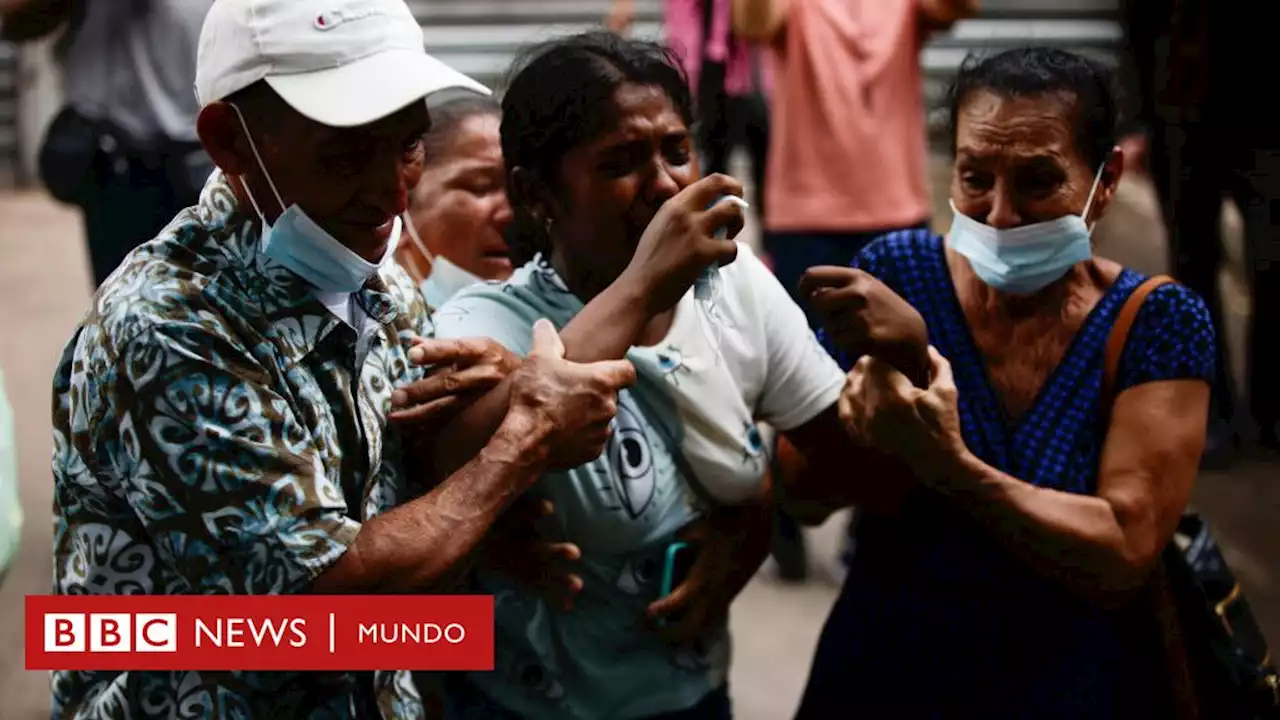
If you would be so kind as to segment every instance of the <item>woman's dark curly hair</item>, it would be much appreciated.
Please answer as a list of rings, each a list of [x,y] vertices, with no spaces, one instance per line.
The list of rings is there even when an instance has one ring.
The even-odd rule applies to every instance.
[[[615,121],[612,99],[617,88],[630,82],[662,88],[688,126],[693,125],[693,102],[686,78],[673,54],[660,44],[624,38],[607,31],[594,31],[549,40],[523,51],[513,66],[502,103],[501,144],[508,175],[508,191],[514,214],[508,237],[513,262],[521,266],[539,253],[549,262],[550,238],[543,223],[534,218],[529,207],[531,200],[511,181],[513,169],[518,168],[553,188],[557,185],[560,162],[570,150],[600,135]]]
[[[947,97],[950,124],[951,150],[955,153],[957,122],[961,107],[972,93],[985,90],[1004,98],[1019,98],[1058,94],[1068,95],[1073,99],[1074,113],[1072,119],[1077,148],[1083,158],[1095,169],[1105,162],[1115,145],[1120,118],[1120,104],[1117,84],[1111,69],[1084,56],[1059,49],[1044,47],[1027,47],[1007,50],[989,56],[969,55],[962,64]]]
[[[445,98],[438,103],[429,106],[430,127],[424,139],[426,162],[429,164],[447,156],[450,143],[464,122],[474,117],[485,116],[501,118],[501,105],[491,96],[474,94],[469,91]]]

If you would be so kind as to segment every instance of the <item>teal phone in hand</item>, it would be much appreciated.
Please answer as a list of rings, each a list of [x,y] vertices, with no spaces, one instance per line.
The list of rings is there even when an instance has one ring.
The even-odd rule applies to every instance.
[[[660,594],[664,598],[687,579],[696,556],[696,548],[688,543],[679,541],[670,543],[665,551]],[[663,626],[668,625],[668,618],[659,618],[658,625]]]

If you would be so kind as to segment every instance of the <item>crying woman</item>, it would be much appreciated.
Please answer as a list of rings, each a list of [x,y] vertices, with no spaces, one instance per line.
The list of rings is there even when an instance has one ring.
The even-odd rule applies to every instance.
[[[499,137],[500,107],[491,97],[465,94],[429,106],[431,128],[425,139],[424,172],[417,186],[409,193],[409,208],[404,217],[404,234],[397,248],[397,260],[420,285],[430,307],[438,308],[461,288],[485,280],[506,280],[513,269],[504,235],[513,215],[506,197],[504,166]]]

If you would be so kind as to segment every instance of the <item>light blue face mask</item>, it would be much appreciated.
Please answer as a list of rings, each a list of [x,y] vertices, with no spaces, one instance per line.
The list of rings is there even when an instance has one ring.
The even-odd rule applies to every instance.
[[[439,309],[457,292],[474,284],[485,282],[484,279],[462,268],[443,256],[432,253],[418,235],[411,218],[407,212],[401,215],[404,227],[411,240],[430,265],[430,274],[420,283],[420,288],[430,307]]]
[[[1006,229],[997,229],[964,215],[951,202],[954,218],[947,240],[954,250],[965,257],[983,282],[999,291],[1015,294],[1031,294],[1059,279],[1074,265],[1092,257],[1091,232],[1093,226],[1085,224],[1105,166],[1096,175],[1082,215],[1066,215],[1055,220]]]
[[[367,281],[377,273],[380,266],[393,256],[396,241],[399,237],[401,220],[398,215],[394,220],[386,253],[379,263],[371,263],[345,246],[311,219],[296,203],[286,207],[262,160],[242,114],[235,105],[230,105],[238,117],[255,158],[282,211],[274,223],[269,223],[246,183],[242,183],[253,207],[263,225],[263,254],[287,268],[318,290],[325,292],[350,294],[359,291]]]

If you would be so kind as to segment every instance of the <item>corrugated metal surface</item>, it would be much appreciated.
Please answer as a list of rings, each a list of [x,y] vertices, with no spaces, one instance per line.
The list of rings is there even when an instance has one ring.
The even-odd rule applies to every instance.
[[[537,41],[563,34],[588,30],[599,26],[610,5],[609,0],[410,0],[409,4],[422,25],[427,49],[446,63],[500,91],[504,74],[519,49]],[[660,38],[661,0],[635,0],[636,14],[633,34],[654,40]]]
[[[979,17],[959,23],[948,32],[933,39],[922,52],[922,64],[925,71],[925,93],[930,113],[931,132],[941,131],[945,123],[945,114],[940,107],[946,87],[967,55],[974,52],[984,53],[1031,45],[1046,45],[1079,52],[1114,66],[1118,61],[1124,32],[1118,20],[1119,10],[1118,0],[983,0]]]
[[[521,47],[544,38],[598,26],[610,4],[609,0],[407,0],[424,29],[424,40],[429,51],[460,70],[501,91],[503,73]],[[921,56],[926,73],[925,94],[932,100],[938,97],[950,76],[969,51],[1031,44],[1051,44],[1087,52],[1112,61],[1122,33],[1116,19],[1118,0],[984,0],[981,17],[958,24],[951,32],[934,39]],[[17,60],[15,48],[0,42],[0,186],[12,185],[18,176],[17,87]],[[660,0],[635,0],[637,13],[633,30],[637,36],[660,39]]]
[[[517,50],[526,44],[562,33],[597,27],[609,6],[608,0],[411,0],[410,4],[422,24],[427,48],[446,62],[496,88]],[[1036,43],[1063,46],[1111,61],[1121,39],[1117,0],[984,0],[980,17],[960,23],[950,32],[934,39],[921,55],[928,79],[927,90],[933,97],[970,51]],[[637,14],[634,33],[647,38],[660,38],[660,0],[636,0]]]
[[[17,124],[18,108],[17,88],[18,84],[18,68],[16,47],[0,42],[0,187],[13,187],[18,180],[19,157]]]

